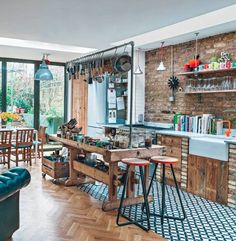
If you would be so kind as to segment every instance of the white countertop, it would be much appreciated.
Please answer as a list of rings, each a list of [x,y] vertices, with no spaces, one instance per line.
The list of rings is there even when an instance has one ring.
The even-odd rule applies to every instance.
[[[204,139],[204,137],[206,141],[210,138],[221,141],[222,140],[227,143],[231,143],[236,144],[236,137],[227,137],[224,135],[217,135],[203,134],[188,132],[179,131],[171,130],[157,130],[156,133],[158,134],[174,136],[190,138],[199,138]]]

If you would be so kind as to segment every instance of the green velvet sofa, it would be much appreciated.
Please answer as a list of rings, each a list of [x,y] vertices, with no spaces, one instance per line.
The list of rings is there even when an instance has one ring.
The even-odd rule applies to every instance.
[[[19,195],[20,189],[26,186],[30,183],[31,178],[30,174],[26,168],[17,167],[8,170],[0,175],[0,241],[4,241],[8,240],[19,227]]]

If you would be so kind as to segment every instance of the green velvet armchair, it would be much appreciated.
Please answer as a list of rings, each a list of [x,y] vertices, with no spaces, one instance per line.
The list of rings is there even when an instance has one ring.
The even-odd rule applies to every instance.
[[[9,170],[1,174],[0,175],[0,241],[4,241],[8,240],[19,227],[19,195],[20,189],[28,185],[31,179],[30,173],[24,168],[17,167]]]

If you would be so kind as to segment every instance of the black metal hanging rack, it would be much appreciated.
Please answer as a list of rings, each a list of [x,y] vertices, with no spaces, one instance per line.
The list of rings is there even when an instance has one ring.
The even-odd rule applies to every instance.
[[[134,62],[134,42],[132,41],[128,42],[121,45],[115,46],[104,50],[95,52],[91,54],[79,57],[66,63],[66,66],[73,64],[77,64],[84,63],[92,61],[94,57],[103,55],[101,56],[105,59],[110,57],[109,56],[105,56],[104,53],[110,52],[114,50],[119,50],[117,49],[123,48],[129,46],[131,47],[131,67],[130,90],[130,99],[129,97],[130,103],[129,122],[129,148],[133,147],[132,146],[132,129],[133,123],[132,125],[133,115],[133,79],[134,72],[133,74]]]

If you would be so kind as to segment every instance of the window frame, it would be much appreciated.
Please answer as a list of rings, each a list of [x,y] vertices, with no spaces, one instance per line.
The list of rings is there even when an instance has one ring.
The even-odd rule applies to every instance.
[[[10,58],[4,58],[0,57],[0,60],[2,63],[2,112],[6,111],[7,107],[6,99],[7,97],[7,64],[8,62],[27,63],[34,64],[34,71],[36,72],[38,69],[42,61],[24,59]],[[38,130],[39,128],[40,102],[40,81],[34,80],[34,128]],[[64,121],[68,120],[67,119],[68,113],[68,106],[67,108],[68,100],[68,95],[67,91],[68,85],[68,80],[66,72],[66,65],[65,63],[57,62],[52,62],[51,65],[60,66],[64,66]]]

